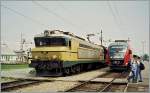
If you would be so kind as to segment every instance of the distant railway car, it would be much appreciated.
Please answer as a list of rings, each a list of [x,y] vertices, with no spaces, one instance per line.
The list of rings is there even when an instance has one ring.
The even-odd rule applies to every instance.
[[[129,63],[131,60],[132,51],[131,50],[127,40],[117,40],[113,43],[112,43],[108,46],[108,50],[106,58],[108,60],[106,61],[107,63],[110,67],[110,69],[115,70],[113,69],[119,70],[121,69],[122,70],[126,69],[127,71]]]
[[[91,43],[75,35],[68,32],[64,32],[59,30],[54,30],[50,31],[46,30],[44,33],[37,35],[34,38],[35,44],[35,48],[34,48],[31,50],[32,58],[31,62],[29,66],[35,68],[38,75],[45,75],[56,76],[67,75],[71,73],[76,73],[85,70],[98,67],[104,64],[105,64],[104,53],[104,47],[102,46]]]

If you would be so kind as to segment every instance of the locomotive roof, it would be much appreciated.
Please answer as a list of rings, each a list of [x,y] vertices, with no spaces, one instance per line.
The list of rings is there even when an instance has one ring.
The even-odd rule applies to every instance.
[[[86,40],[85,39],[77,36],[72,33],[68,32],[64,32],[59,30],[45,30],[44,33],[38,34],[34,37],[39,37],[52,36],[62,36],[70,38],[72,37],[77,38],[82,40]]]
[[[56,36],[60,37],[64,37],[71,38],[70,36],[62,34],[54,34],[47,36],[44,35],[44,33],[36,35],[35,34],[35,38],[38,37],[58,37]]]
[[[128,43],[126,42],[113,42],[115,43],[111,43],[109,46],[119,45],[128,46]]]
[[[96,45],[98,44],[91,43],[88,41],[87,41],[84,39],[73,34],[69,32],[65,32],[58,30],[54,30],[50,31],[47,30],[43,33],[35,35],[35,37],[46,37],[47,34],[47,37],[55,37],[57,36],[60,37],[58,36],[62,37],[60,36],[65,37],[72,39],[71,38],[77,39],[80,43],[87,45],[89,45],[96,48],[101,48],[99,47],[103,48],[102,47],[101,45]],[[52,33],[50,32],[55,32],[56,31],[56,33]]]

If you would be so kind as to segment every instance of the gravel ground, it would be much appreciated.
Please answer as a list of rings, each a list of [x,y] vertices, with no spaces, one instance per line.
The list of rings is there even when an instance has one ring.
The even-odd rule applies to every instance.
[[[59,80],[74,81],[81,81],[88,80],[94,77],[104,73],[108,71],[110,69],[108,68],[103,68],[96,70],[86,72],[78,74],[68,76],[64,77],[37,77],[35,76],[35,72],[33,68],[29,68],[25,69],[20,69],[5,71],[1,71],[1,76],[3,77],[7,77],[20,78],[39,79],[44,79],[55,80]]]
[[[91,71],[80,74],[73,75],[71,76],[63,77],[59,77],[54,80],[59,80],[72,81],[84,81],[89,80],[102,74],[106,73],[106,71],[104,72],[99,69],[97,70]]]
[[[53,92],[64,91],[71,88],[72,87],[76,86],[77,84],[81,84],[77,81],[82,81],[89,80],[102,74],[107,72],[110,69],[108,68],[102,68],[100,69],[91,71],[82,73],[81,74],[77,74],[69,76],[63,77],[35,77],[34,75],[32,76],[28,73],[33,69],[22,69],[18,71],[19,70],[15,70],[7,72],[3,72],[3,75],[11,77],[11,75],[15,77],[22,77],[22,78],[30,76],[30,77],[44,79],[49,79],[51,80],[52,79],[57,81],[49,82],[45,82],[38,84],[30,86],[29,86],[15,90],[11,91],[12,92],[51,92],[51,91]],[[62,81],[59,81],[60,80]]]
[[[80,83],[78,82],[71,82],[57,81],[53,81],[55,82],[50,82],[40,83],[40,84],[27,87],[26,87],[16,90],[10,91],[13,92],[52,92],[65,91],[67,89],[72,88],[72,87],[77,85],[78,84]]]

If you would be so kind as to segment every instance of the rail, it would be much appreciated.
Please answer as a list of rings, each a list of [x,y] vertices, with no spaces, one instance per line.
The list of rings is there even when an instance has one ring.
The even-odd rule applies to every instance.
[[[119,76],[113,78],[113,80],[104,87],[100,92],[107,92],[109,88],[110,88],[114,81],[115,80],[118,78],[122,77],[125,73],[126,72],[122,72]],[[126,88],[126,86],[123,91],[124,93]],[[126,85],[127,87],[127,82]],[[123,82],[123,84],[124,84],[124,83]]]
[[[1,83],[1,90],[2,92],[5,91],[13,90],[14,89],[27,86],[35,84],[42,82],[45,82],[45,80],[33,80],[29,79],[31,80],[27,79],[23,79],[25,80],[18,80],[10,82]]]
[[[93,78],[78,85],[72,88],[65,91],[66,92],[72,92],[76,91],[74,92],[78,91],[91,92],[107,92],[108,91],[109,92],[114,91],[109,89],[111,87],[117,86],[116,87],[120,85],[125,86],[125,89],[123,86],[124,89],[120,91],[123,91],[124,92],[127,85],[127,83],[114,83],[115,80],[119,78],[123,78],[121,77],[125,75],[122,74],[126,74],[124,72],[120,73],[119,72],[117,76],[116,77],[116,73],[107,72],[109,73],[107,73],[106,73],[102,75],[101,76],[102,77],[106,77],[106,78],[110,75],[111,78],[112,74],[114,74],[115,77],[109,82],[104,82],[106,81],[102,82],[97,82],[93,81],[95,82],[91,81],[93,80],[100,77],[100,76],[98,76]],[[113,85],[115,86],[110,86]]]

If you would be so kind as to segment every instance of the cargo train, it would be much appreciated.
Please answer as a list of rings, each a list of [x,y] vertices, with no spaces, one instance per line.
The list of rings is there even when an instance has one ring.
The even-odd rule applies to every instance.
[[[88,70],[93,68],[97,68],[103,65],[105,65],[106,52],[106,48],[103,46],[91,43],[88,41],[69,32],[66,32],[58,30],[45,30],[44,33],[36,35],[34,38],[35,46],[36,47],[31,50],[32,57],[31,62],[29,65],[30,67],[34,67],[36,71],[37,75],[41,75],[45,76],[46,75],[51,76],[55,76],[68,75],[72,73],[76,73],[80,72],[84,70]]]

